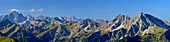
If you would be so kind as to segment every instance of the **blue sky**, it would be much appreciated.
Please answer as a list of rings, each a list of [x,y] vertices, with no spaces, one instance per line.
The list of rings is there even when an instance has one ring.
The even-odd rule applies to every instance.
[[[105,19],[109,20],[113,19],[116,15],[121,14],[130,16],[132,18],[136,17],[141,12],[148,13],[159,18],[163,20],[170,21],[170,7],[169,3],[170,1],[166,0],[0,0],[0,15],[5,15],[11,12],[11,11],[8,10],[15,9],[20,10],[19,13],[22,13],[24,15],[31,14],[32,16],[36,16],[36,17],[41,15],[46,16],[54,17],[59,16],[74,16],[78,18],[87,18],[87,17],[95,19]],[[42,9],[42,11],[37,11],[41,9]],[[30,11],[33,10],[35,11]]]

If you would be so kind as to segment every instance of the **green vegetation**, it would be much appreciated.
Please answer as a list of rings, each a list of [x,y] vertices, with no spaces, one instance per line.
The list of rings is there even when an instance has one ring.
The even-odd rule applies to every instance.
[[[58,26],[54,26],[50,28],[50,29],[43,32],[42,32],[35,37],[40,37],[47,33],[49,31],[57,27]]]
[[[19,30],[21,28],[17,26],[15,30],[7,36],[9,36],[9,37]]]
[[[0,35],[0,42],[18,42],[16,41],[12,38],[8,37],[1,37]]]
[[[162,28],[157,26],[154,28],[154,32],[152,33],[147,34],[143,35],[144,36],[138,35],[141,37],[127,37],[121,40],[118,41],[123,42],[134,41],[134,38],[135,39],[138,38],[137,41],[144,42],[160,42],[158,41],[165,42],[169,42],[168,38],[167,40],[165,34],[165,32],[169,29]],[[129,39],[133,39],[133,40],[132,40]]]
[[[15,26],[17,25],[15,24],[14,23],[11,27],[1,30],[0,31],[0,32],[4,33],[3,34],[7,32]]]
[[[162,28],[157,26],[154,28],[154,32],[151,34],[155,35],[157,38],[160,38],[161,35],[165,33],[163,32],[165,32],[169,29]]]

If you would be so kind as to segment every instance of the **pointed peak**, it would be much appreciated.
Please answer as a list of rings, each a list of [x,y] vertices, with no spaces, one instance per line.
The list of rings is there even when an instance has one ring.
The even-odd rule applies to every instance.
[[[130,17],[126,15],[122,15],[120,14],[114,17],[116,18],[125,17]]]
[[[144,14],[142,11],[140,14]]]
[[[17,12],[15,9],[13,12]]]
[[[142,11],[138,16],[138,17],[145,16],[145,15]]]
[[[16,11],[12,11],[14,12],[8,14],[9,17],[9,15],[13,15],[16,16],[20,14]]]
[[[18,13],[18,12],[14,10],[12,13]]]
[[[115,22],[117,20],[127,20],[125,19],[129,20],[131,19],[129,16],[125,15],[120,15],[120,14],[116,16],[109,22]]]
[[[82,21],[94,21],[91,19],[85,19]]]
[[[136,17],[139,18],[146,18],[155,17],[149,14],[146,14],[142,12]]]

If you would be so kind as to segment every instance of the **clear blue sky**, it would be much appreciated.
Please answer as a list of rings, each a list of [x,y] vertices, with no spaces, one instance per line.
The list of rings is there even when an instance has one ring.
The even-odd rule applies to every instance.
[[[8,11],[12,9],[23,10],[30,10],[32,9],[37,10],[32,12],[28,11],[21,11],[19,12],[24,14],[22,15],[32,14],[30,15],[36,16],[36,17],[41,15],[53,17],[60,16],[74,16],[78,18],[87,18],[87,17],[95,19],[105,19],[109,20],[113,19],[116,15],[121,14],[130,16],[132,18],[136,17],[140,12],[148,13],[152,15],[162,19],[163,20],[170,21],[170,3],[169,3],[170,1],[164,0],[129,0],[131,1],[127,0],[0,0],[0,15],[5,15],[11,12],[12,11]],[[43,9],[43,11],[36,11],[40,9]]]

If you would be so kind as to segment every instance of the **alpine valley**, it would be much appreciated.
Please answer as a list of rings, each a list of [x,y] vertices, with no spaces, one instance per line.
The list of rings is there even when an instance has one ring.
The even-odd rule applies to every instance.
[[[133,18],[128,17],[130,16],[120,14],[114,17],[111,21],[99,19],[95,20],[91,19],[86,19],[76,18],[73,16],[55,17],[47,17],[49,16],[43,17],[45,16],[34,17],[30,15],[23,16],[23,15],[15,11],[12,12],[7,15],[1,15],[0,18],[0,42],[170,42],[170,23],[167,21],[162,20],[156,17],[149,14],[144,14],[142,11],[137,17]]]

